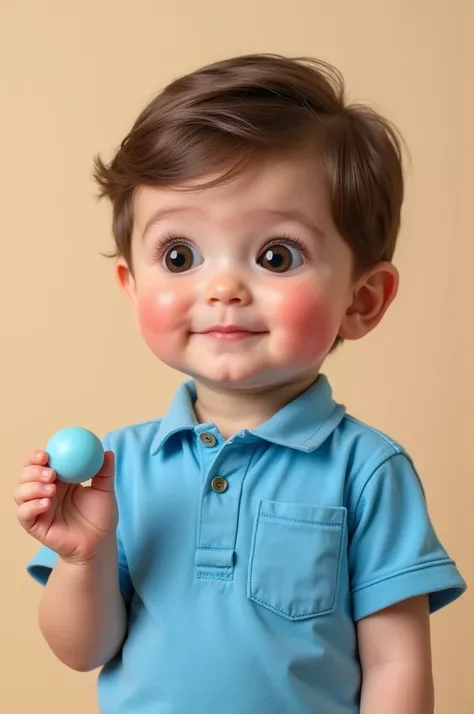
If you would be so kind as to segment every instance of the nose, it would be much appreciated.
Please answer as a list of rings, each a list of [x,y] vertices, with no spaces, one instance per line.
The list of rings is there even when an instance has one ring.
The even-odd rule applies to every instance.
[[[240,305],[243,306],[248,305],[251,301],[251,294],[245,282],[234,272],[228,271],[214,274],[207,287],[207,300],[208,304]]]

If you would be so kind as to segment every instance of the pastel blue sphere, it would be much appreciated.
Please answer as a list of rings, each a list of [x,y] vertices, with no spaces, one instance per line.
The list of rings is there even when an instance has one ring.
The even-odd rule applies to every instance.
[[[51,438],[46,447],[49,458],[48,464],[56,473],[59,479],[68,483],[81,483],[87,481],[97,474],[104,462],[104,449],[101,441],[93,432],[81,427],[69,427],[59,431]]]

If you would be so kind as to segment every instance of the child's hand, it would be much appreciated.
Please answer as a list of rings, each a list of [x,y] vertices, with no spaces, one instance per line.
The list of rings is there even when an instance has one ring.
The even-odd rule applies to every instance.
[[[47,467],[48,457],[46,451],[38,451],[30,455],[20,476],[20,483],[15,492],[15,501],[18,505],[17,518],[24,529],[41,543],[55,552],[63,559],[73,563],[80,563],[89,560],[95,553],[98,543],[105,537],[115,532],[118,520],[118,511],[114,491],[114,456],[112,452],[106,452],[102,468],[92,480],[90,487],[79,484],[68,484],[56,479],[56,473]]]

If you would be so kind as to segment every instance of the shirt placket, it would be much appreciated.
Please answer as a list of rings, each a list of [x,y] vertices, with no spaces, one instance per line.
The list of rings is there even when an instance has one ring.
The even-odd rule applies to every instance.
[[[204,469],[195,559],[195,574],[197,578],[213,581],[232,580],[235,560],[235,547],[243,478],[250,455],[250,446],[244,442],[247,432],[241,432],[225,443],[217,428],[213,427],[197,433],[202,464]]]

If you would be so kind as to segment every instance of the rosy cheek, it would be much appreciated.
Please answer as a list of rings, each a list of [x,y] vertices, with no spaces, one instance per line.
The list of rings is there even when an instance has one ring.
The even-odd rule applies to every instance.
[[[183,334],[182,325],[189,308],[189,303],[185,296],[176,291],[153,291],[138,296],[138,320],[142,334],[150,348],[159,358],[164,359],[173,355],[176,349],[178,337]]]
[[[334,333],[334,321],[331,317],[331,311],[328,307],[328,301],[326,296],[322,295],[320,290],[315,289],[314,285],[303,283],[297,285],[288,285],[288,289],[282,290],[278,313],[274,317],[279,330],[280,336],[279,346],[283,354],[289,358],[304,361],[316,359],[324,354],[330,347],[335,337]]]

